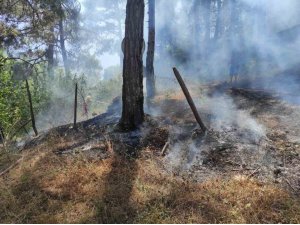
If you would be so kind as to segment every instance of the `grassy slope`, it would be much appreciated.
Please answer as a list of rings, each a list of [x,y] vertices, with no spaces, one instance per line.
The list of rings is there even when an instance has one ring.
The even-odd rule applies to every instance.
[[[200,184],[184,181],[163,171],[160,161],[151,149],[144,149],[140,159],[126,159],[114,154],[109,142],[106,149],[112,153],[112,157],[104,160],[99,160],[79,154],[75,156],[58,156],[52,152],[65,145],[72,145],[62,138],[58,140],[53,139],[41,145],[24,152],[20,155],[13,155],[8,159],[6,155],[0,156],[0,167],[1,171],[22,156],[24,160],[8,173],[0,178],[0,222],[5,223],[122,223],[128,222],[133,223],[300,223],[300,200],[285,191],[271,185],[261,183],[253,179],[238,175],[226,180],[222,178],[211,180]],[[182,98],[181,94],[178,98]]]
[[[162,170],[155,157],[148,149],[144,149],[144,156],[136,160],[125,159],[114,154],[110,159],[98,160],[81,155],[73,156],[58,156],[51,152],[57,144],[53,140],[23,153],[23,161],[8,174],[0,178],[0,222],[5,223],[123,223],[129,222],[134,223],[300,223],[300,203],[284,191],[242,176],[237,176],[227,180],[219,179],[211,180],[201,184],[189,183],[166,173]],[[107,151],[112,151],[109,144]]]

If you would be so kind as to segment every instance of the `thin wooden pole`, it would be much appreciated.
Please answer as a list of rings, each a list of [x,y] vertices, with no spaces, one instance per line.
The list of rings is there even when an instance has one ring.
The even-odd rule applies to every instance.
[[[76,130],[77,124],[77,103],[78,89],[78,85],[76,82],[75,87],[75,92],[74,107],[74,121],[73,128],[75,128]]]
[[[2,141],[3,146],[5,149],[5,138],[4,133],[1,126],[0,127],[0,143]]]
[[[29,102],[30,110],[31,117],[32,127],[36,136],[38,136],[38,132],[36,126],[34,113],[33,108],[32,99],[29,87],[28,81],[26,78],[26,86],[28,98]]]
[[[183,80],[178,70],[174,67],[173,69],[175,76],[177,79],[187,100],[192,111],[196,119],[196,120],[200,126],[203,132],[206,132],[207,128],[206,127],[202,121],[194,103],[194,102]]]

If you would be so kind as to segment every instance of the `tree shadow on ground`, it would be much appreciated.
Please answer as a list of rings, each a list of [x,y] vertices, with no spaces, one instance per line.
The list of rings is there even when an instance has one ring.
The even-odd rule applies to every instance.
[[[136,159],[136,156],[132,157],[127,157],[129,156],[115,154],[112,161],[111,166],[111,171],[107,174],[106,178],[103,195],[101,196],[99,201],[96,203],[97,211],[96,217],[98,223],[107,223],[111,224],[120,223],[132,223],[136,215],[136,210],[134,206],[131,198],[131,194],[134,184],[136,176],[138,171]]]

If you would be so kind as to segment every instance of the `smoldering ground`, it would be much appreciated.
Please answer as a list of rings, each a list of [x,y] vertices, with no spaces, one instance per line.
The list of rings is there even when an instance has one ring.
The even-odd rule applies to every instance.
[[[225,1],[221,1],[223,5],[222,17],[223,21],[222,35],[218,38],[214,37],[217,19],[215,13],[210,14],[210,23],[209,42],[205,42],[204,22],[202,17],[197,18],[201,26],[199,39],[194,40],[191,13],[193,9],[193,1],[177,1],[166,0],[157,2],[156,11],[156,51],[155,70],[158,94],[162,93],[167,98],[172,95],[172,91],[181,92],[172,72],[171,67],[177,66],[187,82],[188,87],[197,84],[202,85],[229,81],[232,52],[238,51],[239,64],[240,70],[237,86],[256,89],[261,88],[278,93],[281,98],[287,99],[286,95],[280,94],[286,91],[297,90],[298,85],[291,85],[300,82],[288,71],[298,63],[299,42],[298,37],[291,42],[283,40],[279,33],[300,23],[299,16],[296,12],[298,1],[294,0],[286,1],[277,1],[273,4],[259,1],[237,1],[240,13],[234,24],[230,24],[230,4]],[[181,166],[185,170],[198,163],[203,164],[209,153],[209,149],[234,149],[241,152],[249,152],[255,156],[260,145],[260,141],[265,139],[268,132],[266,127],[256,118],[251,115],[251,110],[238,107],[234,99],[225,93],[211,97],[204,93],[200,96],[193,96],[200,112],[206,123],[212,131],[211,135],[216,140],[206,142],[201,141],[198,143],[191,138],[186,141],[172,143],[169,153],[166,158],[171,167]],[[179,126],[185,123],[185,119],[178,115],[177,120],[180,124],[173,123],[170,129],[170,139],[176,139],[177,135],[188,131]],[[163,111],[163,103],[159,103],[160,107],[146,111],[155,116],[170,116]],[[188,123],[193,119],[193,115],[189,112],[181,115],[189,118]],[[86,20],[93,21],[96,14],[86,15]],[[239,35],[230,33],[231,26],[238,30]],[[214,1],[209,8],[213,13],[217,6]],[[247,161],[247,154],[241,154],[241,161]],[[282,73],[285,78],[285,83],[277,76]],[[201,6],[199,10],[205,13],[206,8]],[[147,32],[144,32],[146,42],[147,44]],[[170,108],[174,107],[173,111],[177,110],[175,106],[171,104]],[[114,42],[120,44],[116,36]],[[113,52],[117,52],[121,49],[115,48]],[[186,163],[182,163],[182,158],[186,159]],[[121,106],[114,109],[121,111]],[[88,26],[96,24],[84,23]],[[285,17],[279,16],[285,12]],[[93,5],[97,8],[97,2]],[[62,111],[60,115],[65,115]],[[230,143],[227,147],[225,143]],[[145,22],[147,28],[146,17]],[[198,127],[194,124],[194,128]],[[189,132],[193,132],[192,128]]]

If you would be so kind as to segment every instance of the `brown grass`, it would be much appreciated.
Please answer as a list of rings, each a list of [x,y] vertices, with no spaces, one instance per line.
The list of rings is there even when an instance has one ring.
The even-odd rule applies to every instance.
[[[7,175],[0,178],[0,222],[5,223],[300,223],[300,202],[284,191],[270,185],[263,184],[251,179],[241,176],[233,177],[227,180],[219,179],[211,180],[201,184],[187,183],[160,170],[154,157],[134,159],[129,159],[116,155],[104,160],[88,160],[84,155],[70,156],[57,156],[48,149],[53,148],[53,143],[48,146],[41,146],[29,152],[24,153],[24,161]]]

